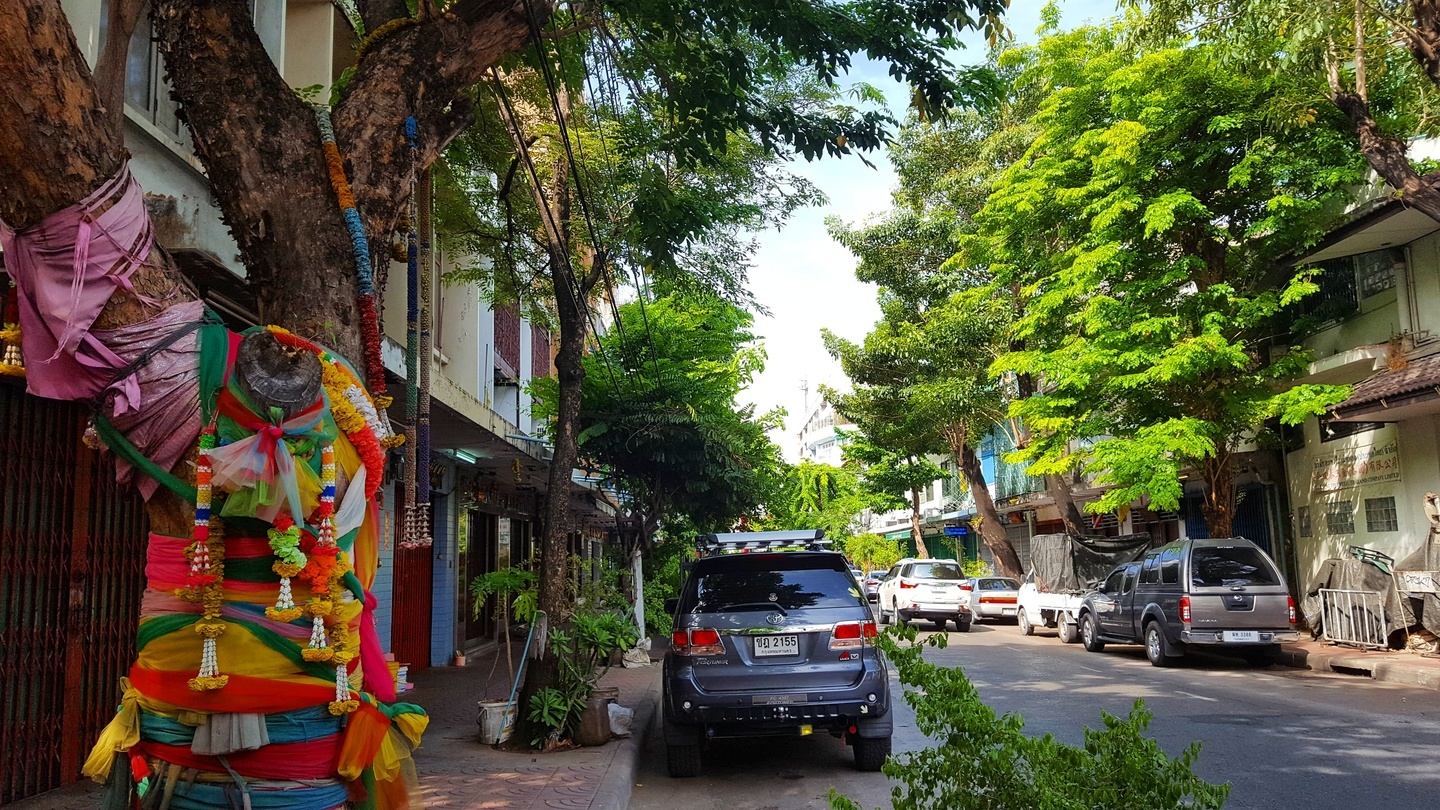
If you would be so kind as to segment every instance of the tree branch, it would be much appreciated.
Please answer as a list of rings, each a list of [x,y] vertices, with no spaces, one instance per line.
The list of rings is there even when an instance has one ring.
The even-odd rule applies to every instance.
[[[112,0],[109,7],[108,28],[105,42],[96,61],[95,82],[100,102],[104,107],[114,131],[119,132],[124,120],[124,95],[128,49],[133,33],[146,6],[146,0]]]
[[[405,0],[356,0],[355,5],[367,34],[374,31],[386,23],[396,19],[410,16]]]
[[[1357,93],[1341,92],[1332,97],[1333,103],[1345,114],[1359,140],[1360,148],[1368,163],[1384,181],[1397,191],[1402,200],[1440,222],[1440,194],[1430,176],[1422,177],[1416,173],[1407,156],[1404,142],[1385,133],[1371,115],[1367,104]]]

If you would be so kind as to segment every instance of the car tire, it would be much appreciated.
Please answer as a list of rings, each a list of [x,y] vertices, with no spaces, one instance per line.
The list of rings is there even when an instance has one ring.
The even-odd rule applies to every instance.
[[[936,631],[945,631],[947,624],[947,620],[943,619],[934,619],[932,623]]]
[[[865,738],[856,736],[852,740],[856,769],[863,772],[879,772],[892,751],[892,738],[889,736],[873,738]]]
[[[701,772],[701,750],[699,745],[676,745],[667,743],[666,748],[667,771],[672,778],[691,778],[699,776]]]
[[[1022,635],[1026,636],[1030,636],[1034,634],[1034,628],[1030,622],[1027,612],[1023,609],[1017,610],[1017,625]]]
[[[1106,645],[1100,638],[1097,622],[1093,613],[1087,613],[1082,619],[1080,631],[1084,648],[1090,652],[1102,652]]]
[[[1151,664],[1156,667],[1167,667],[1172,665],[1174,658],[1166,654],[1166,646],[1161,627],[1157,621],[1151,621],[1145,625],[1144,636],[1146,655]]]
[[[1061,642],[1067,644],[1076,642],[1080,640],[1080,635],[1078,626],[1063,619],[1059,620],[1058,637]]]
[[[967,633],[970,631],[973,621],[974,620],[961,622],[957,620],[956,624],[958,632]]]

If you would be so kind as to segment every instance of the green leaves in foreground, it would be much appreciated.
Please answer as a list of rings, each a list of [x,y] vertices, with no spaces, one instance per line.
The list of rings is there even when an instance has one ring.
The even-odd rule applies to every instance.
[[[895,783],[891,793],[893,810],[1097,810],[1193,808],[1221,808],[1229,794],[1230,786],[1209,784],[1192,773],[1202,745],[1195,741],[1173,760],[1146,733],[1152,715],[1138,698],[1127,718],[1102,712],[1103,729],[1086,729],[1083,746],[1069,745],[1049,735],[1034,738],[1025,734],[1023,718],[1013,713],[999,716],[983,702],[962,669],[938,666],[925,660],[913,628],[881,636],[880,645],[898,671],[907,703],[915,710],[918,729],[938,745],[920,751],[891,756],[882,770]],[[829,802],[834,810],[863,810],[859,804],[832,789]],[[926,639],[929,646],[944,647],[945,635],[935,634]]]

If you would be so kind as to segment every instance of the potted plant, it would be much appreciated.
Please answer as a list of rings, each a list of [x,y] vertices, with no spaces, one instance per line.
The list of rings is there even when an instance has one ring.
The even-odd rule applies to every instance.
[[[516,674],[511,644],[510,619],[512,615],[521,623],[529,623],[533,618],[537,602],[534,573],[524,569],[508,567],[474,578],[469,587],[473,598],[472,611],[477,618],[483,611],[487,600],[492,597],[497,598],[498,616],[498,630],[504,646],[507,669],[507,684],[513,684]],[[500,658],[496,655],[487,679],[486,693],[479,704],[480,739],[483,743],[494,744],[505,741],[513,727],[514,709],[509,699],[491,699],[491,686]]]

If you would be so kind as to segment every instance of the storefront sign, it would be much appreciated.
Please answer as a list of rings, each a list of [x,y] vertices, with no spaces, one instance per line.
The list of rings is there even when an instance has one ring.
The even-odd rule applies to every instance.
[[[1392,436],[1374,443],[1348,448],[1340,448],[1331,453],[1318,456],[1313,460],[1312,492],[1329,492],[1347,488],[1399,481],[1402,477],[1398,452],[1398,438]]]

